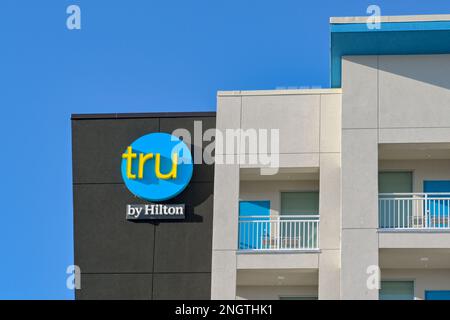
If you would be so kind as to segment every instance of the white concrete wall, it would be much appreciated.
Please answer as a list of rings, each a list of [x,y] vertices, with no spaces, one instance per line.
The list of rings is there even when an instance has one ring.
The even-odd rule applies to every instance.
[[[450,269],[381,269],[381,280],[393,280],[402,281],[400,280],[414,281],[415,295],[415,299],[419,299],[421,300],[425,298],[425,290],[450,290]]]
[[[320,95],[282,95],[280,96],[242,96],[242,103],[241,123],[242,129],[262,128],[265,129],[280,129],[280,153],[286,154],[305,153],[318,153],[320,137],[319,133],[320,123]]]
[[[377,234],[378,220],[378,128],[378,95],[377,76],[378,56],[359,56],[357,57],[345,57],[342,61],[342,147],[341,152],[342,170],[341,174],[342,182],[342,216],[340,294],[342,299],[378,299],[378,290],[367,287],[367,271],[369,267],[378,265],[378,238]]]
[[[367,267],[378,264],[378,245],[377,227],[378,205],[377,201],[378,185],[378,170],[414,167],[415,173],[414,189],[421,192],[423,179],[443,179],[448,177],[448,169],[444,173],[447,162],[437,162],[427,166],[422,162],[409,162],[381,161],[378,165],[378,143],[450,143],[450,79],[448,75],[450,71],[450,55],[369,56],[350,56],[342,58],[342,206],[341,299],[377,299],[378,295],[377,291],[368,289],[366,283],[368,276]]]
[[[282,168],[319,168],[319,183],[310,181],[275,182],[271,181],[239,182],[240,168],[256,167],[260,165],[215,165],[216,180],[213,239],[212,298],[232,298],[236,296],[237,205],[239,200],[271,200],[273,215],[279,211],[279,192],[283,190],[311,191],[313,186],[320,189],[320,210],[321,219],[320,234],[319,279],[318,291],[321,298],[363,299],[378,299],[378,292],[367,287],[367,267],[378,264],[378,170],[414,170],[414,191],[421,192],[424,179],[448,179],[450,175],[448,160],[418,161],[403,161],[385,160],[378,162],[378,143],[435,143],[450,142],[450,76],[450,55],[435,55],[431,56],[364,56],[344,57],[342,64],[342,92],[331,90],[293,90],[281,91],[223,92],[218,94],[217,128],[268,129],[280,129],[280,163]],[[239,154],[242,150],[236,148],[230,154]],[[245,149],[241,157],[250,151]]]
[[[223,132],[228,128],[257,129],[278,129],[280,138],[279,159],[281,168],[309,168],[324,169],[320,174],[320,185],[328,191],[320,195],[319,211],[329,221],[324,223],[324,230],[319,237],[329,251],[322,259],[324,268],[322,272],[321,293],[327,298],[339,298],[339,276],[339,255],[335,252],[340,250],[340,194],[339,190],[340,184],[341,94],[339,89],[305,90],[234,92],[218,92],[217,128]],[[238,200],[271,200],[272,214],[278,213],[280,206],[280,191],[319,191],[319,181],[285,181],[281,182],[265,181],[250,182],[245,180],[240,183],[239,172],[234,165],[221,165],[215,164],[215,182],[213,236],[212,299],[232,299],[236,292],[236,267]],[[247,147],[244,151],[238,146],[233,150],[224,152],[230,155],[240,154],[241,160],[250,151]],[[251,165],[243,163],[240,168],[263,167],[263,164]],[[238,141],[243,142],[242,135]]]
[[[398,56],[379,56],[378,61],[379,126],[381,128],[450,128],[449,108],[450,104],[450,55],[420,55]]]
[[[242,300],[278,300],[280,296],[313,297],[318,297],[318,290],[317,286],[237,286],[237,299]]]
[[[450,79],[448,75],[450,71],[450,54],[440,55],[379,56],[377,64],[378,70],[377,76],[378,96],[378,111],[379,137],[380,143],[419,143],[446,142],[450,141],[450,119],[449,115],[450,95]]]
[[[238,238],[238,215],[234,213],[238,212],[239,184],[239,166],[237,163],[231,164],[216,164],[214,176],[214,198],[212,260],[211,287],[211,299],[235,299],[236,295],[236,254]],[[241,124],[240,119],[241,101],[240,97],[226,97],[217,101],[217,113],[216,128],[223,131],[228,128],[239,128]],[[216,153],[228,155],[226,150],[219,150]],[[229,153],[233,155],[233,149]]]

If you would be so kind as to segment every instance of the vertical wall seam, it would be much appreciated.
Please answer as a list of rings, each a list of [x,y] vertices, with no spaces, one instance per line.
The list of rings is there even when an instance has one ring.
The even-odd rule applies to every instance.
[[[379,78],[380,62],[379,64],[380,57],[381,56],[377,55],[377,143],[379,143],[380,139],[380,98],[380,93]]]
[[[239,172],[240,172],[241,154],[242,139],[242,135],[240,133],[239,139],[239,143],[237,152],[238,156],[237,155],[238,164],[237,162]],[[240,111],[239,118],[239,129],[242,129],[243,117],[243,112],[242,108],[243,102],[243,97],[241,94],[240,99],[240,104],[239,113]],[[239,176],[239,181],[240,179],[240,174]],[[239,192],[239,188],[238,186],[238,190]],[[245,149],[244,152],[245,154]],[[238,183],[239,185],[239,182]]]
[[[152,281],[151,299],[152,300],[154,300],[154,286],[155,288],[154,282],[155,264],[155,259],[156,241],[156,227],[154,224],[153,228],[154,230],[153,247],[153,254],[152,271],[151,277]]]
[[[318,142],[319,150],[319,172],[320,170],[321,152],[321,142],[322,134],[321,136],[322,120],[322,95],[319,95],[319,144]],[[320,174],[319,176],[319,192],[320,190]]]

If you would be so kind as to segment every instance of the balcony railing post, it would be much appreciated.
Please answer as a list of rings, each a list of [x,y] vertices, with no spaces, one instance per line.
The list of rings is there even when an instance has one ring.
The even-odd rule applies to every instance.
[[[281,235],[280,228],[280,220],[278,216],[277,218],[277,224],[276,222],[277,227],[276,229],[277,235],[276,239],[277,245],[277,250],[281,249],[280,248],[280,239]]]
[[[315,214],[314,215],[272,216],[247,216],[239,218],[238,235],[238,246],[239,250],[259,250],[263,251],[276,250],[317,250],[319,247],[319,216]]]
[[[379,198],[379,229],[404,230],[431,229],[433,230],[450,229],[450,193],[380,193]]]

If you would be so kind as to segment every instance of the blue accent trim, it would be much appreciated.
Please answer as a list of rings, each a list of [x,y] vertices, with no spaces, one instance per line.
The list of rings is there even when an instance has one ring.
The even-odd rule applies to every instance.
[[[374,29],[372,30],[368,28],[366,23],[359,23],[337,24],[331,24],[331,32],[377,32],[400,31],[425,31],[446,30],[450,30],[450,21],[432,21],[428,22],[385,22],[380,24],[380,29]]]
[[[450,180],[426,180],[422,183],[424,183],[424,192],[429,193],[437,192],[438,193],[450,193]]]
[[[402,55],[425,54],[446,54],[450,53],[450,21],[442,21],[440,22],[389,23],[381,23],[381,30],[368,30],[366,24],[331,24],[331,60],[330,64],[331,71],[330,80],[332,89],[341,87],[341,64],[342,56],[355,55]]]
[[[240,220],[246,222],[243,224],[239,224],[238,231],[238,246],[239,250],[248,250],[261,248],[262,244],[263,235],[270,235],[270,224],[261,224],[251,221],[269,221],[270,211],[270,201],[266,200],[260,201],[239,201],[239,216]],[[259,218],[252,218],[248,220],[244,218],[250,216],[263,216]]]
[[[425,300],[450,300],[450,290],[426,290],[425,293]]]
[[[428,208],[428,225],[435,227],[444,228],[448,227],[447,217],[449,216],[450,212],[450,208],[448,202],[443,200],[432,200],[432,198],[439,198],[439,195],[430,195],[429,197],[430,199],[427,204]],[[423,182],[423,188],[424,192],[429,193],[443,193],[450,192],[450,181],[446,180],[427,180]]]
[[[239,215],[240,217],[247,216],[269,216],[270,214],[270,201],[266,200],[262,200],[264,201],[240,201],[239,204]]]

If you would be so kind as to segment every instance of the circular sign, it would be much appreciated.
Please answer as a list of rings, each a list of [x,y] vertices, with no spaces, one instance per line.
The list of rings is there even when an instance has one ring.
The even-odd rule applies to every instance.
[[[166,133],[152,133],[143,136],[134,141],[124,152],[122,155],[121,174],[126,186],[133,194],[140,198],[150,201],[163,201],[174,197],[183,191],[187,186],[191,179],[193,171],[193,165],[192,156],[190,151],[186,144],[177,137]]]

